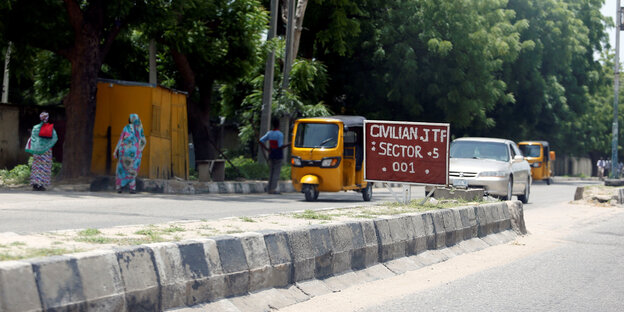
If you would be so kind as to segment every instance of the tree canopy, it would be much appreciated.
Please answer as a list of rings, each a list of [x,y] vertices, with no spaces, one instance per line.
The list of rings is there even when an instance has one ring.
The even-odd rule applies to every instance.
[[[291,118],[330,113],[363,115],[370,119],[443,122],[450,122],[454,136],[474,135],[503,137],[515,140],[532,139],[549,140],[554,148],[572,154],[607,154],[610,143],[610,119],[612,101],[613,55],[607,42],[606,28],[614,24],[599,13],[604,0],[309,0],[297,2],[302,11],[297,21],[299,47],[288,90],[281,90],[280,75],[275,75],[274,114]],[[15,44],[11,65],[11,102],[25,104],[63,103],[68,110],[68,123],[75,124],[68,132],[70,144],[88,147],[94,110],[95,81],[98,77],[143,81],[147,80],[149,40],[156,40],[159,83],[188,92],[190,130],[198,143],[210,139],[211,120],[222,115],[238,123],[243,137],[252,141],[258,134],[257,123],[260,113],[265,59],[269,49],[277,48],[276,72],[281,72],[284,59],[284,24],[280,21],[277,39],[267,42],[264,38],[268,26],[269,0],[151,0],[145,1],[5,0],[0,5],[0,46],[7,47],[9,40]],[[69,176],[85,175],[89,158],[70,148]],[[213,151],[198,149],[199,159],[212,156]]]

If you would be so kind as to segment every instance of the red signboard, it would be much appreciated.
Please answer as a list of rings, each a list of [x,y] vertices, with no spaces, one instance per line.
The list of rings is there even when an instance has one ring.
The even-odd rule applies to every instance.
[[[401,122],[366,120],[364,124],[364,140],[365,148],[364,157],[365,169],[364,176],[367,181],[390,182],[397,182],[413,184],[440,185],[448,185],[448,173],[449,163],[448,159],[449,147],[450,125],[438,123]]]

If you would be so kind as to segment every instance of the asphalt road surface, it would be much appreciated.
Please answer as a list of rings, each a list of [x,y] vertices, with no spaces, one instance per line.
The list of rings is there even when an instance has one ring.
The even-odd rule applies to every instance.
[[[371,202],[364,202],[360,193],[355,192],[321,193],[317,202],[306,202],[302,193],[284,193],[280,195],[258,194],[245,194],[167,195],[144,193],[133,195],[125,193],[119,194],[112,192],[65,192],[57,191],[35,192],[28,190],[18,191],[0,188],[0,232],[15,232],[20,234],[70,229],[95,228],[105,228],[122,225],[153,224],[184,220],[218,219],[228,217],[252,216],[316,209],[373,205],[394,200],[393,195],[385,188],[375,188]],[[424,197],[424,187],[413,187],[413,197]],[[401,188],[394,188],[398,193]]]
[[[462,255],[441,263],[387,279],[355,286],[340,292],[314,298],[306,302],[288,307],[285,311],[437,311],[624,311],[624,209],[607,206],[601,207],[569,203],[574,191],[574,182],[554,185],[534,185],[531,204],[525,206],[525,219],[529,235],[520,237],[512,243],[491,247],[481,251]]]
[[[105,228],[124,225],[151,224],[165,223],[170,221],[189,220],[216,219],[228,217],[252,216],[316,209],[372,205],[384,202],[395,201],[393,195],[385,188],[375,188],[371,202],[364,202],[360,193],[353,192],[321,193],[317,202],[306,202],[302,193],[284,193],[280,195],[256,194],[243,195],[239,194],[173,195],[160,195],[145,193],[133,195],[125,193],[121,194],[114,193],[68,192],[53,191],[43,192],[0,190],[0,232],[13,232],[21,234],[59,230],[91,228]],[[538,207],[554,202],[572,199],[576,183],[571,182],[547,186],[540,182],[533,184],[531,200],[526,209]],[[412,187],[412,199],[424,197],[424,187]],[[399,196],[401,188],[394,188]]]

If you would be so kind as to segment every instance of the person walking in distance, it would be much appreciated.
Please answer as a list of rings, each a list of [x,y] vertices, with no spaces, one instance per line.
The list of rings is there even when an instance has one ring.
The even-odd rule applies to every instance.
[[[30,138],[27,143],[25,151],[34,155],[31,170],[30,183],[35,191],[44,191],[50,184],[52,169],[52,148],[58,140],[57,134],[53,127],[53,124],[48,122],[49,114],[44,111],[39,116],[41,122],[33,127]]]
[[[284,139],[284,135],[279,129],[279,121],[274,119],[272,123],[273,127],[273,130],[268,131],[265,135],[260,138],[259,142],[261,147],[269,153],[268,159],[269,159],[270,170],[268,188],[268,194],[279,194],[279,191],[277,190],[283,158],[283,148],[288,145],[283,143]],[[268,140],[269,145],[268,148],[265,144]]]
[[[146,140],[141,122],[137,114],[130,114],[129,122],[123,129],[113,155],[118,161],[116,172],[116,181],[115,183],[117,192],[121,193],[123,188],[128,184],[131,194],[136,193],[136,177],[140,167],[142,152],[146,144]]]
[[[604,177],[604,168],[605,162],[603,158],[601,157],[597,162],[597,170],[599,179],[602,180]]]

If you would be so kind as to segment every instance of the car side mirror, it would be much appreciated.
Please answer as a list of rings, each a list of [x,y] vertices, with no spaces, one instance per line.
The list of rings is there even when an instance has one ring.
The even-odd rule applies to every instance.
[[[515,155],[513,159],[515,163],[516,162],[523,161],[525,159],[524,156],[520,155]]]

